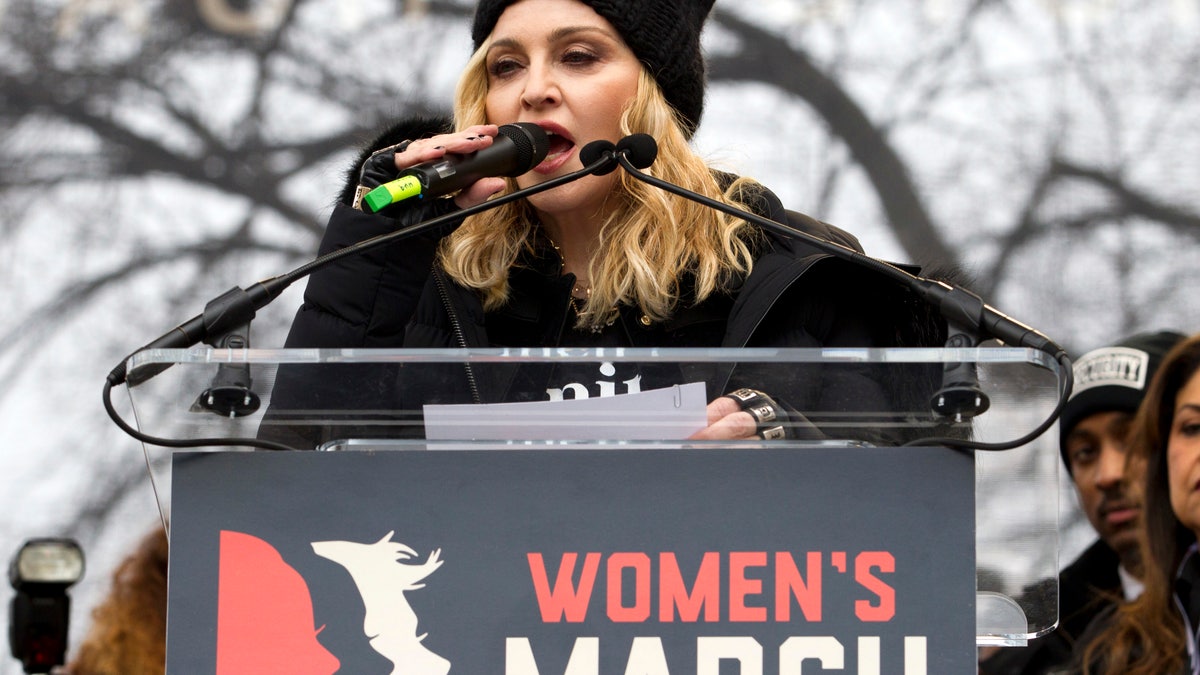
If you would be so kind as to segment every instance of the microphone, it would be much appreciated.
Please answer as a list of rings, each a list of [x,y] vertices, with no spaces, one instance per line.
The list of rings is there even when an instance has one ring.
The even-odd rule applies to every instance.
[[[623,138],[616,144],[616,151],[623,154],[633,166],[639,169],[648,168],[656,159],[658,150],[657,143],[653,137],[644,133],[637,133]]]
[[[968,331],[975,335],[994,338],[1009,345],[1037,349],[1066,364],[1066,391],[1060,400],[1060,409],[1070,391],[1071,375],[1070,362],[1065,350],[1044,334],[1015,320],[985,303],[978,295],[942,282],[923,278],[844,246],[707,197],[640,171],[650,166],[657,157],[657,142],[649,134],[640,133],[625,137],[616,144],[615,152],[620,165],[634,177],[656,187],[732,216],[744,219],[783,236],[801,239],[834,256],[871,269],[908,287],[922,299],[938,309],[949,325],[951,338],[950,347],[972,347],[977,343],[964,333]],[[971,368],[960,364],[947,364],[945,387],[934,395],[931,406],[938,414],[962,420],[984,412],[990,406],[986,396],[978,387]]]
[[[532,122],[501,125],[492,145],[481,150],[465,155],[448,154],[443,157],[416,165],[401,171],[398,178],[373,189],[364,196],[363,203],[370,212],[377,212],[388,206],[413,197],[438,197],[464,188],[483,178],[492,177],[514,177],[526,173],[546,159],[549,149],[549,137],[542,128]]]
[[[589,143],[582,148],[579,155],[582,165],[587,166],[604,158],[608,162],[594,171],[592,175],[606,175],[614,171],[618,165],[616,156],[617,145],[609,141],[603,140],[598,140]]]

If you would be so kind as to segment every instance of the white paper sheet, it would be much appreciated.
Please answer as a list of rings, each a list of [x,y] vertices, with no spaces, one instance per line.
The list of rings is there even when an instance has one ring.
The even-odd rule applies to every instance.
[[[636,393],[594,398],[539,402],[472,405],[424,405],[426,436],[428,440],[585,440],[682,440],[707,426],[705,384],[698,382]]]

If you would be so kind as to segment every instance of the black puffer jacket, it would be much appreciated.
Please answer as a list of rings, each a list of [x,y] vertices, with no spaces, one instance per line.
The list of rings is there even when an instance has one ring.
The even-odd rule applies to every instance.
[[[557,257],[546,249],[510,271],[511,300],[496,312],[484,312],[478,293],[456,284],[433,263],[437,242],[457,225],[451,224],[342,261],[313,273],[285,346],[290,347],[435,348],[597,346],[566,325],[566,307],[573,278],[557,276]],[[669,321],[646,322],[635,307],[621,307],[616,336],[621,347],[805,347],[942,346],[945,326],[904,288],[874,272],[839,259],[803,239],[765,231],[756,240],[755,268],[733,291],[692,303],[685,278],[679,306]],[[272,405],[276,420],[284,409],[289,417],[305,410],[358,409],[419,409],[422,403],[494,402],[544,399],[544,377],[533,369],[492,368],[483,377],[457,365],[427,370],[418,378],[398,370],[363,368],[351,378],[342,365],[337,382],[305,372],[282,370],[278,376]],[[912,409],[928,399],[938,375],[925,368],[899,379],[868,368],[839,366],[834,377],[820,369],[782,368],[760,364],[696,372],[663,372],[643,388],[701,379],[707,383],[710,398],[743,385],[763,390],[821,425],[823,413]],[[364,213],[347,205],[354,186],[348,185],[330,220],[320,252],[325,253],[454,209],[449,199],[384,215]],[[860,244],[851,234],[787,209],[765,188],[754,205],[755,212],[809,234],[861,252]],[[842,429],[837,434],[885,442],[871,431]],[[285,439],[308,445],[312,437]],[[325,429],[320,437],[344,433]]]

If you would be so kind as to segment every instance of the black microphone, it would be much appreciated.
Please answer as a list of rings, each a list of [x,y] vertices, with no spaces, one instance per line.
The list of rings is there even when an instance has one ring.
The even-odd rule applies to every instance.
[[[363,205],[371,212],[377,212],[390,205],[412,197],[438,197],[464,188],[483,178],[494,177],[514,177],[526,173],[546,159],[549,149],[549,137],[542,128],[532,122],[501,125],[492,145],[468,155],[447,154],[443,157],[416,165],[401,171],[398,178],[373,189],[364,196]]]
[[[1009,345],[1037,349],[1066,364],[1067,384],[1059,407],[1069,394],[1071,378],[1069,359],[1064,349],[1042,333],[1015,320],[985,303],[978,295],[942,282],[926,279],[852,249],[713,199],[639,171],[650,166],[657,156],[657,142],[649,134],[640,133],[621,139],[616,146],[617,160],[627,172],[646,183],[735,217],[741,218],[786,237],[799,238],[830,254],[881,273],[913,290],[922,299],[938,309],[949,325],[952,341],[949,347],[973,347],[976,343],[963,333],[968,331],[978,336],[995,338]],[[990,404],[977,385],[970,368],[962,368],[960,364],[946,364],[947,385],[934,396],[931,406],[939,414],[960,419],[985,412]]]
[[[604,140],[596,140],[582,147],[579,155],[582,165],[587,166],[602,159],[607,159],[607,163],[594,171],[592,175],[605,175],[615,170],[618,165],[616,155],[617,147],[614,143]]]
[[[632,165],[638,169],[648,168],[656,159],[658,150],[657,143],[653,137],[644,133],[638,133],[622,138],[616,145],[616,151],[624,155]]]

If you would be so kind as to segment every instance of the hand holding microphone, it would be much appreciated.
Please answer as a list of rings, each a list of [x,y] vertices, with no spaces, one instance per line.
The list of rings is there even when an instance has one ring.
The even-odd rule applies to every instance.
[[[376,213],[389,206],[411,198],[436,197],[463,190],[454,200],[461,209],[481,203],[504,187],[503,176],[517,176],[527,172],[544,160],[549,148],[548,137],[542,128],[531,122],[501,125],[475,125],[463,131],[411,142],[393,154],[393,161],[400,174],[395,179],[377,186],[361,186],[371,188],[362,198],[362,210]],[[377,153],[378,161],[387,161],[383,155],[393,149],[389,148]]]

